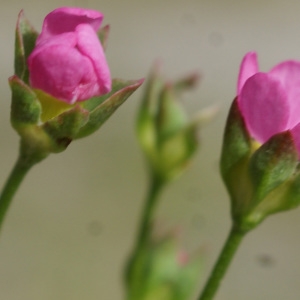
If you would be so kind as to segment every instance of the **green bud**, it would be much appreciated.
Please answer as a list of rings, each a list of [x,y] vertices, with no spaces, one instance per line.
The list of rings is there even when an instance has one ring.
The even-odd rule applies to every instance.
[[[130,295],[127,299],[152,300],[185,300],[190,298],[199,282],[199,278],[202,272],[203,256],[203,252],[198,252],[191,255],[182,250],[178,244],[178,238],[174,235],[168,235],[157,240],[153,240],[147,244],[139,255],[135,260],[131,277]]]
[[[138,139],[146,158],[151,173],[162,181],[168,181],[180,175],[185,169],[190,162],[199,145],[198,130],[204,119],[198,117],[190,120],[179,102],[179,97],[181,92],[194,86],[198,77],[194,75],[186,77],[174,83],[169,82],[165,83],[155,68],[150,76],[145,91],[141,107],[138,114],[137,127],[137,133]]]

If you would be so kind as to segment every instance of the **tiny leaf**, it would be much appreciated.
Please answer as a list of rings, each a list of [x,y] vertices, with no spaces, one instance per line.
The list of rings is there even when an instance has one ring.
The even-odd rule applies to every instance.
[[[114,83],[112,92],[105,96],[106,99],[104,101],[100,101],[100,105],[95,108],[91,110],[92,106],[94,106],[95,102],[85,103],[91,100],[86,101],[83,105],[83,107],[90,111],[90,116],[89,120],[86,125],[82,128],[80,130],[76,137],[77,138],[84,137],[92,133],[98,129],[114,112],[143,82],[143,80],[131,81],[126,81],[115,80]]]
[[[9,78],[9,82],[11,87],[12,93],[11,116],[11,120],[12,124],[15,128],[21,125],[27,125],[36,124],[39,122],[41,111],[41,106],[37,98],[35,93],[21,80],[17,76],[13,76]]]
[[[24,16],[23,10],[21,11],[18,18],[16,30],[15,45],[15,59],[14,63],[15,73],[21,80],[28,84],[29,80],[29,72],[27,66],[27,59],[30,54],[33,50],[38,34],[29,22]]]

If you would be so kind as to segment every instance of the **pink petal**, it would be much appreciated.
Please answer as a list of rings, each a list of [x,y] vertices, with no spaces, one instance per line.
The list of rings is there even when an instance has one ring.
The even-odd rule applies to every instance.
[[[105,56],[104,51],[100,42],[95,32],[89,25],[85,24],[80,24],[76,29],[78,42],[77,46],[80,52],[84,55],[90,59],[94,67],[95,72],[97,76],[100,89],[99,94],[103,94],[108,93],[111,89],[111,79],[110,72]]]
[[[257,73],[247,80],[242,89],[238,99],[240,108],[251,136],[259,142],[262,143],[266,142],[269,138],[275,134],[286,130],[290,114],[289,104],[287,100],[287,95],[279,82],[267,74],[265,73]]]
[[[237,93],[237,95],[239,95],[243,86],[247,80],[249,78],[253,75],[257,73],[259,71],[256,52],[248,52],[244,57],[241,64],[238,78]]]
[[[75,33],[73,32],[68,32],[55,36],[51,37],[51,39],[42,40],[38,43],[29,57],[29,62],[32,55],[36,55],[39,52],[44,51],[44,48],[47,47],[55,45],[63,45],[67,47],[73,48],[76,46],[77,42],[77,37]]]
[[[270,75],[281,83],[284,90],[286,91],[288,103],[290,107],[290,113],[291,113],[288,125],[288,128],[292,128],[300,122],[300,61],[289,60],[291,61],[286,61],[279,64],[272,69],[269,73]]]
[[[87,97],[84,99],[94,96],[94,90],[99,88],[97,82],[97,77],[94,72],[92,64],[89,59],[81,55],[77,49],[71,48],[64,45],[53,45],[45,48],[30,58],[30,75],[31,85],[35,88],[40,89],[59,99],[63,100],[69,103],[73,103],[80,98],[82,93]],[[86,89],[92,90],[88,93]]]
[[[75,28],[80,24],[88,24],[96,31],[99,29],[103,19],[103,14],[97,11],[93,10],[71,7],[63,7],[54,10],[45,17],[41,34],[38,38],[38,42],[44,39],[47,39],[52,36],[60,34],[66,32],[70,32],[75,31]]]

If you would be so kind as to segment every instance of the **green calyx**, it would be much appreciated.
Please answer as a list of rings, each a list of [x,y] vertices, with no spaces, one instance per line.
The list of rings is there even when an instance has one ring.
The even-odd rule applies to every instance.
[[[87,136],[95,132],[134,91],[142,84],[143,80],[131,81],[114,80],[112,91],[108,94],[101,97],[95,97],[86,101],[70,105],[53,98],[41,91],[36,91],[32,89],[16,76],[12,76],[9,80],[12,92],[11,118],[11,122],[13,126],[23,139],[34,138],[31,134],[35,133],[37,140],[46,138],[48,143],[43,142],[44,147],[43,151],[49,152],[60,152],[66,149],[72,140]]]
[[[275,135],[262,145],[257,146],[257,143],[251,139],[247,130],[236,100],[235,100],[231,108],[225,130],[220,166],[222,176],[228,191],[231,197],[232,218],[239,228],[246,231],[251,229],[256,226],[269,215],[277,212],[287,210],[299,205],[300,201],[299,191],[300,189],[299,183],[298,156],[291,133],[288,131]]]

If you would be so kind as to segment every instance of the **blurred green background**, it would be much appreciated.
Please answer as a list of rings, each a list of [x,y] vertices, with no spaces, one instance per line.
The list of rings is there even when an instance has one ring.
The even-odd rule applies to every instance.
[[[220,113],[216,120],[203,129],[201,136],[202,147],[189,171],[165,190],[157,213],[160,226],[166,230],[175,226],[180,227],[184,246],[193,251],[201,247],[206,254],[202,281],[199,281],[199,290],[219,252],[230,225],[228,197],[219,176],[218,165],[223,129],[229,106],[235,95],[236,80],[240,61],[247,51],[254,50],[258,52],[262,70],[266,71],[279,61],[290,58],[300,59],[299,15],[300,2],[295,0],[280,1],[200,0],[88,0],[66,1],[50,0],[1,0],[0,8],[1,66],[0,138],[1,142],[0,173],[0,182],[4,182],[17,156],[18,136],[9,125],[10,95],[7,79],[13,72],[14,29],[18,13],[22,8],[35,27],[40,31],[44,16],[58,6],[78,6],[100,10],[105,14],[104,24],[110,23],[111,31],[107,56],[113,76],[126,79],[137,79],[146,76],[155,60],[161,59],[167,77],[174,78],[198,69],[203,75],[199,88],[187,94],[183,102],[188,111],[192,112],[212,104],[220,105]],[[14,200],[1,233],[0,252],[0,298],[4,300],[90,300],[123,299],[122,278],[121,273],[126,258],[131,248],[147,185],[147,178],[142,157],[134,135],[134,124],[142,90],[140,88],[112,117],[97,133],[85,139],[72,143],[64,153],[53,155],[33,169],[24,182]],[[299,237],[300,209],[270,217],[257,229],[249,234],[242,245],[215,300],[267,300],[298,300],[300,296],[300,241]]]

